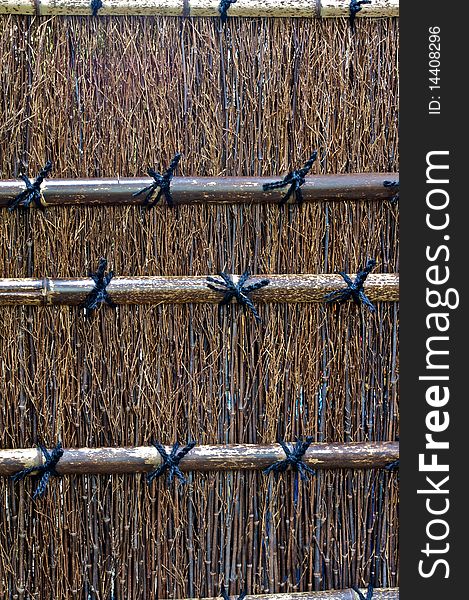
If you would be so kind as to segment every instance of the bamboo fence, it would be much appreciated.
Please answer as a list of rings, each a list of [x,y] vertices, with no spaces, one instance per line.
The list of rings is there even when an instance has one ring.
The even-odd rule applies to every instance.
[[[174,204],[205,204],[278,203],[289,188],[263,191],[263,184],[274,181],[275,177],[252,178],[230,177],[217,178],[209,177],[192,177],[180,178],[176,177],[171,183],[171,194]],[[113,205],[142,204],[143,196],[133,197],[133,195],[152,183],[152,179],[132,178],[113,179],[60,180],[48,179],[42,185],[44,200],[48,205]],[[384,186],[384,181],[395,181],[399,179],[399,173],[364,173],[362,174],[320,175],[308,179],[301,188],[302,198],[305,202],[319,201],[372,200],[390,200],[396,192],[394,188]],[[0,181],[0,208],[25,189],[24,183],[20,181]],[[294,195],[288,202],[295,203]]]
[[[349,16],[349,0],[236,0],[228,9],[229,16],[238,17],[345,17]],[[106,16],[130,15],[141,16],[166,16],[219,17],[220,0],[103,0],[99,15]],[[91,0],[0,0],[0,14],[15,14],[44,16],[57,15],[92,15]],[[399,0],[374,0],[370,5],[364,5],[357,16],[364,17],[396,17],[399,13]]]
[[[136,448],[90,448],[66,449],[57,466],[57,473],[62,474],[119,474],[152,471],[164,462],[155,447],[138,447]],[[195,446],[180,462],[180,470],[215,471],[264,469],[275,462],[285,460],[285,454],[280,446],[242,445],[221,446]],[[383,467],[399,459],[399,444],[394,442],[382,443],[330,444],[314,444],[309,447],[302,460],[312,468],[373,468]],[[11,475],[23,469],[44,464],[44,458],[39,449],[22,449],[10,450],[0,449],[0,475]],[[167,453],[171,452],[171,447],[165,447]]]

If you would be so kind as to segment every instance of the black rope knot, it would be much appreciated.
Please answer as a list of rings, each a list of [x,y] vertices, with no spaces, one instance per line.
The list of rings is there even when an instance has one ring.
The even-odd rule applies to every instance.
[[[38,445],[45,459],[46,459],[44,465],[30,467],[22,470],[11,476],[14,482],[22,480],[31,473],[34,473],[42,475],[41,479],[33,495],[33,499],[44,496],[50,476],[60,477],[60,474],[56,471],[56,467],[64,452],[61,442],[58,443],[50,454],[47,449],[41,444]]]
[[[366,598],[357,586],[352,586],[351,589],[357,593],[359,597],[360,600],[372,600],[373,594],[373,586],[370,582],[367,589],[367,593]]]
[[[46,204],[42,193],[41,186],[44,180],[52,169],[52,165],[51,161],[47,161],[45,165],[33,182],[25,175],[23,173],[20,177],[26,185],[26,189],[20,193],[13,199],[8,202],[8,210],[11,212],[17,208],[22,208],[26,209],[30,206],[31,202],[34,202],[38,208],[44,212]]]
[[[217,273],[223,279],[221,281],[209,276],[205,279],[210,283],[206,283],[209,288],[219,293],[223,294],[223,298],[219,304],[219,312],[223,306],[230,304],[234,297],[238,303],[242,305],[245,311],[249,309],[254,315],[256,322],[260,323],[262,321],[250,297],[251,293],[256,290],[269,285],[270,280],[266,279],[262,279],[249,285],[245,285],[246,281],[250,278],[250,273],[247,269],[240,277],[236,284],[233,280],[233,276],[224,272]],[[211,284],[212,282],[223,288],[217,287]]]
[[[157,204],[162,194],[168,206],[173,208],[174,204],[173,199],[171,194],[170,185],[174,175],[174,172],[181,158],[181,154],[177,153],[172,160],[168,168],[162,176],[150,167],[147,172],[154,180],[149,186],[133,194],[134,197],[138,196],[148,191],[142,204],[145,208],[152,208]]]
[[[385,465],[384,468],[385,470],[392,471],[398,469],[400,465],[400,459],[398,459],[396,460],[391,462]]]
[[[89,272],[89,277],[91,277],[95,284],[94,288],[87,296],[82,306],[85,308],[87,317],[91,317],[94,311],[100,303],[105,303],[112,308],[116,308],[117,306],[111,299],[106,289],[114,275],[111,270],[106,276],[105,272],[107,265],[107,260],[104,258],[100,258],[98,267],[96,273]]]
[[[179,479],[182,484],[186,484],[187,482],[178,466],[181,459],[193,449],[197,442],[192,441],[179,450],[179,442],[175,443],[169,455],[163,446],[158,441],[152,441],[152,445],[157,449],[163,460],[163,463],[156,469],[147,475],[147,482],[149,486],[154,479],[159,477],[166,471],[168,471],[167,478],[168,487],[171,484],[175,476]]]
[[[283,440],[279,440],[279,443],[282,447],[286,455],[286,459],[274,463],[262,471],[267,475],[271,472],[273,472],[277,475],[281,472],[285,472],[289,466],[300,474],[300,478],[304,481],[308,480],[307,473],[314,475],[315,471],[308,466],[302,459],[306,451],[314,439],[312,436],[307,436],[304,442],[298,437],[292,451]]]
[[[225,600],[230,600],[230,598],[223,584],[222,584],[220,588],[220,593],[221,597]],[[239,595],[237,600],[244,600],[245,597],[247,593],[248,592],[244,591]]]
[[[355,31],[355,20],[357,13],[362,10],[362,5],[371,4],[371,0],[351,0],[349,7],[349,20],[352,33]]]
[[[98,16],[98,12],[103,6],[102,0],[92,0],[91,3],[92,16],[94,16],[94,17]]]
[[[218,10],[220,14],[220,19],[223,26],[226,22],[228,18],[228,12],[227,12],[231,5],[235,3],[238,0],[221,0],[219,5]]]
[[[290,186],[286,194],[281,199],[278,204],[282,207],[294,193],[297,204],[303,203],[302,193],[300,188],[306,181],[305,176],[310,170],[317,157],[317,151],[314,151],[308,160],[302,168],[291,172],[280,181],[263,184],[263,190],[265,191],[282,188],[283,187]]]
[[[390,200],[391,204],[396,205],[399,200],[399,180],[395,181],[384,180],[383,185],[385,187],[397,188],[397,192],[392,196]]]
[[[343,289],[334,291],[326,295],[325,299],[327,303],[336,301],[341,304],[352,298],[356,305],[364,304],[372,313],[376,311],[375,307],[367,297],[363,289],[364,283],[367,277],[376,264],[376,259],[369,259],[364,269],[358,272],[354,282],[350,278],[345,272],[339,272],[347,285],[347,287]]]

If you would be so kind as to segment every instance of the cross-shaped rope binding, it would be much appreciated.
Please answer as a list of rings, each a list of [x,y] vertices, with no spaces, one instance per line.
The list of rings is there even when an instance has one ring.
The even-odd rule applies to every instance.
[[[22,480],[31,473],[42,474],[41,479],[33,495],[33,499],[44,496],[50,476],[59,477],[61,476],[56,470],[57,465],[64,452],[61,442],[58,443],[50,454],[47,449],[41,444],[38,445],[46,461],[43,465],[35,466],[24,469],[11,476],[14,482]]]
[[[116,308],[117,306],[111,299],[106,289],[108,285],[113,277],[113,272],[111,271],[105,276],[105,272],[107,265],[107,260],[104,258],[100,258],[99,264],[96,273],[90,272],[89,275],[93,280],[95,284],[94,289],[88,294],[82,306],[85,308],[87,317],[91,317],[94,311],[100,303],[105,303],[112,308]]]
[[[240,276],[239,280],[235,283],[233,276],[224,272],[217,273],[223,280],[221,281],[209,276],[205,279],[210,283],[206,283],[209,288],[224,295],[223,299],[219,302],[219,310],[224,306],[230,304],[233,298],[246,309],[249,309],[254,314],[255,320],[259,323],[262,321],[250,297],[251,292],[266,286],[270,283],[270,280],[264,279],[255,282],[249,285],[245,285],[246,281],[250,278],[250,273],[248,269]],[[221,287],[217,287],[211,284],[214,283]]]
[[[171,194],[170,185],[174,175],[174,172],[181,158],[181,154],[177,153],[172,160],[168,168],[162,176],[150,167],[147,172],[154,180],[150,185],[139,191],[133,194],[134,197],[138,196],[148,191],[141,205],[149,209],[155,206],[158,202],[161,196],[163,196],[168,206],[173,208],[174,202]]]
[[[286,194],[281,199],[278,204],[282,207],[294,193],[295,197],[295,201],[299,204],[301,204],[303,200],[302,196],[301,187],[306,181],[305,176],[310,170],[317,157],[317,151],[314,151],[308,160],[302,168],[291,172],[280,181],[263,184],[263,190],[265,191],[282,188],[283,187],[290,186]]]
[[[352,590],[356,592],[358,595],[360,600],[372,600],[373,594],[373,586],[370,582],[367,589],[367,593],[366,598],[357,586],[352,586]]]
[[[227,592],[223,584],[222,584],[220,588],[220,595],[222,596],[223,600],[230,600],[230,597]],[[237,600],[244,600],[244,599],[246,596],[247,592],[245,591],[244,591],[238,596]]]
[[[292,451],[283,440],[279,440],[279,443],[282,447],[286,455],[286,459],[274,463],[262,471],[267,475],[271,472],[273,472],[277,475],[281,472],[285,472],[290,467],[299,473],[301,480],[305,481],[308,480],[307,473],[314,475],[315,471],[308,466],[302,459],[306,451],[314,439],[312,436],[307,436],[304,441],[298,438]]]
[[[41,188],[42,183],[52,169],[52,165],[51,161],[47,161],[47,162],[36,178],[33,183],[24,173],[20,176],[26,185],[26,189],[8,202],[8,210],[11,212],[17,208],[27,209],[30,205],[33,201],[39,209],[44,211],[46,205]]]
[[[355,20],[357,13],[362,10],[362,5],[371,4],[371,0],[351,0],[349,7],[349,21],[352,33],[355,31]]]
[[[363,289],[364,283],[367,277],[376,264],[376,260],[372,259],[369,259],[364,269],[358,272],[354,282],[350,278],[345,272],[339,272],[347,285],[347,287],[343,289],[334,291],[326,295],[325,300],[328,303],[336,301],[341,304],[347,301],[351,298],[356,305],[364,304],[371,312],[375,312],[376,308],[367,297]]]
[[[228,10],[232,4],[233,4],[238,0],[221,0],[219,5],[218,10],[220,14],[220,19],[223,26],[226,22],[228,18]]]
[[[103,6],[102,0],[92,0],[91,2],[91,6],[92,16],[96,17],[97,15],[98,17],[98,12]]]
[[[152,444],[157,449],[163,460],[163,463],[156,469],[150,473],[146,477],[148,485],[150,485],[154,479],[159,477],[166,471],[168,471],[167,478],[168,487],[171,484],[175,476],[179,479],[182,484],[186,484],[187,482],[178,466],[181,459],[197,444],[194,440],[190,442],[179,451],[179,442],[175,443],[169,455],[163,446],[158,441],[153,441]]]

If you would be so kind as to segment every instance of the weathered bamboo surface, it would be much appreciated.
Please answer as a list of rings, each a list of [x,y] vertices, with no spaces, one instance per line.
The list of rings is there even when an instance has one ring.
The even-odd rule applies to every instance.
[[[103,448],[88,448],[66,449],[57,466],[57,471],[62,474],[102,474],[148,472],[153,470],[163,462],[160,455],[154,446],[143,447]],[[221,446],[217,445],[207,445],[195,446],[179,463],[181,469],[187,471],[195,470],[200,471],[254,470],[263,469],[274,463],[285,459],[285,453],[279,444],[265,445],[246,444]],[[311,444],[304,456],[304,462],[313,468],[359,468],[382,467],[399,458],[399,442],[358,442],[343,444],[325,443]],[[25,468],[42,465],[44,461],[41,451],[37,448],[0,450],[0,475],[10,475]],[[171,451],[171,446],[166,446],[167,453]]]
[[[349,0],[238,0],[227,9],[230,17],[345,17],[349,15]],[[100,16],[138,15],[218,17],[220,0],[104,0],[99,11]],[[91,15],[91,0],[0,0],[0,13],[23,14],[44,16],[57,15]],[[356,15],[359,17],[394,17],[399,15],[399,0],[373,0],[372,4],[363,6],[362,10]]]
[[[196,303],[215,303],[220,301],[224,296],[207,287],[206,276],[180,277],[142,276],[138,277],[114,277],[106,289],[116,304]],[[57,304],[76,305],[83,303],[86,297],[95,287],[91,278],[68,279],[54,279],[45,277],[40,279],[26,278],[8,278],[0,279],[0,305],[53,305]],[[303,302],[321,302],[328,293],[346,287],[341,275],[331,274],[304,274],[284,275],[274,274],[272,275],[256,275],[248,280],[248,284],[267,278],[271,281],[267,286],[252,292],[252,298],[263,303],[280,302],[294,303]],[[365,291],[371,301],[397,301],[399,297],[399,274],[378,273],[369,275],[365,283]],[[233,275],[234,282],[240,276]],[[349,274],[354,280],[355,274]]]
[[[171,184],[171,194],[175,204],[222,204],[255,203],[275,203],[280,201],[288,188],[263,191],[263,184],[281,179],[281,177],[198,177],[186,177],[174,178]],[[145,194],[135,197],[131,195],[150,185],[152,180],[148,178],[131,178],[107,179],[57,179],[45,180],[42,186],[45,202],[50,205],[109,205],[142,204]],[[335,200],[389,200],[395,195],[395,189],[384,186],[384,181],[399,180],[399,173],[362,173],[358,174],[322,175],[310,177],[301,188],[303,200],[307,202]],[[20,180],[0,181],[0,207],[7,205],[8,201],[23,191],[26,185]],[[288,202],[295,203],[294,195]]]
[[[283,594],[272,594],[250,595],[245,596],[246,600],[359,600],[359,595],[351,589],[343,590],[332,590],[312,592],[287,593]],[[399,600],[399,588],[373,588],[373,600]],[[366,598],[367,591],[365,588],[359,589]],[[215,600],[215,598],[206,598],[200,600]],[[230,597],[230,600],[236,600],[237,596]]]

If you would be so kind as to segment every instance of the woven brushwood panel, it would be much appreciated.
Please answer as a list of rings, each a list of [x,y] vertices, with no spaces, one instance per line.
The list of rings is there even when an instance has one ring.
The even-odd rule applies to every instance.
[[[143,176],[148,166],[164,170],[177,150],[183,153],[178,175],[269,175],[275,179],[302,165],[315,148],[324,158],[313,166],[312,174],[398,171],[398,20],[360,20],[352,37],[347,20],[231,19],[222,33],[217,19],[135,18],[38,18],[0,17],[0,178],[14,178],[24,169],[33,177],[49,157],[53,162],[53,177]],[[198,443],[267,443],[312,434],[317,441],[395,440],[398,433],[398,308],[396,303],[378,303],[376,315],[346,304],[339,311],[321,304],[259,306],[262,326],[233,306],[219,323],[217,305],[147,306],[99,310],[90,323],[76,307],[0,307],[0,447],[31,447],[41,440],[52,446],[60,439],[66,447],[143,445],[155,438],[167,444],[194,438]],[[398,585],[397,510],[398,474],[371,469],[322,471],[305,484],[288,472],[277,481],[255,472],[189,474],[189,485],[167,489],[163,480],[147,487],[142,476],[70,476],[50,481],[46,498],[32,502],[33,483],[0,480],[0,597],[125,599],[217,596],[222,579],[233,595],[245,588],[251,594],[342,588],[371,579],[383,587]],[[53,207],[42,213],[0,213],[0,277],[80,277],[95,269],[101,255],[118,275],[204,275],[218,272],[293,273],[356,272],[370,256],[377,258],[376,272],[398,272],[398,206],[374,200],[294,206],[181,206],[177,213],[159,205],[142,219],[138,207]]]

